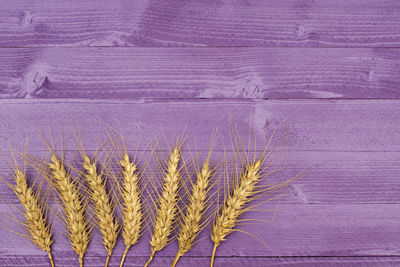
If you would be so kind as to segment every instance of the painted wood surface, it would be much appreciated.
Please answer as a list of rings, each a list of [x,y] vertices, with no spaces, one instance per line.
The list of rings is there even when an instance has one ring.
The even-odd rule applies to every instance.
[[[289,150],[302,151],[400,152],[400,123],[400,107],[397,100],[352,101],[342,100],[255,100],[242,101],[200,100],[195,101],[175,100],[140,100],[136,101],[84,100],[2,100],[0,111],[3,134],[19,143],[27,133],[35,136],[38,129],[48,129],[50,125],[56,123],[69,130],[74,121],[79,121],[88,141],[84,144],[88,150],[95,150],[98,146],[97,139],[103,135],[107,123],[121,128],[127,143],[137,144],[139,137],[145,142],[158,135],[173,136],[185,130],[189,142],[195,138],[199,150],[208,149],[210,135],[217,126],[222,136],[228,138],[229,134],[229,119],[232,118],[238,125],[239,131],[247,135],[250,122],[260,138],[265,138],[281,122],[286,119],[290,125],[291,137],[288,144]],[[45,149],[41,138],[30,138],[30,146]],[[3,137],[0,141],[3,147],[8,143]],[[215,149],[221,149],[221,144],[217,144]]]
[[[189,0],[184,2],[176,0],[167,1],[151,0],[125,1],[93,1],[87,0],[81,1],[19,0],[21,1],[5,0],[1,4],[0,45],[6,47],[46,46],[176,46],[303,46],[358,47],[398,47],[400,40],[400,3],[394,0],[341,0],[337,1],[321,0],[242,1],[238,0],[222,1],[201,1]]]
[[[245,219],[256,218],[274,221],[243,225],[241,229],[257,236],[258,240],[239,232],[233,233],[217,252],[216,266],[399,266],[400,179],[400,92],[400,2],[393,0],[269,0],[251,1],[231,0],[217,1],[139,0],[135,1],[77,0],[68,1],[32,0],[2,0],[0,7],[0,148],[7,155],[8,143],[17,148],[23,148],[26,135],[30,137],[28,152],[41,158],[48,158],[48,152],[38,134],[39,128],[48,137],[51,130],[59,140],[62,125],[68,159],[77,151],[72,132],[79,124],[87,151],[91,155],[104,140],[106,126],[116,126],[125,137],[131,154],[139,141],[145,145],[154,137],[175,136],[185,128],[189,143],[205,156],[212,131],[218,126],[221,134],[212,157],[220,157],[229,142],[229,117],[237,123],[239,130],[247,135],[249,124],[254,128],[258,142],[264,140],[280,122],[289,117],[290,133],[287,168],[269,179],[286,179],[309,167],[314,167],[307,175],[289,187],[281,199],[262,206],[263,210],[245,215]],[[47,256],[28,241],[0,227],[0,266],[49,266]],[[56,266],[76,266],[77,259],[63,234],[62,224],[55,220],[56,241],[53,247]],[[182,258],[177,266],[208,266],[211,250],[208,228],[192,251]],[[103,266],[106,254],[97,230],[85,258],[85,266]],[[150,253],[147,232],[129,254],[125,266],[142,266]],[[0,216],[1,226],[10,213],[8,206],[18,204],[17,198],[1,183],[0,188]],[[152,266],[169,266],[177,248],[176,240],[156,256]],[[109,266],[118,266],[123,250],[123,241],[119,240]],[[0,175],[8,173],[5,164],[0,159]],[[34,179],[35,172],[28,167],[29,179]],[[168,139],[159,149],[162,154]],[[279,207],[276,216],[270,209]],[[227,158],[234,152],[226,149]],[[184,155],[189,154],[189,148],[184,148]],[[150,153],[148,146],[143,153]]]
[[[0,98],[52,98],[111,99],[160,98],[270,98],[274,99],[297,98],[384,98],[396,99],[400,98],[400,49],[394,49],[268,48],[92,48],[53,48],[0,49]]]
[[[47,129],[52,125],[63,125],[66,130],[67,150],[75,150],[68,128],[72,118],[78,119],[82,129],[85,147],[92,151],[98,147],[106,125],[112,124],[120,128],[128,143],[135,147],[140,137],[145,144],[158,130],[158,135],[172,136],[186,128],[189,143],[196,141],[199,151],[207,151],[211,131],[218,126],[226,142],[229,115],[237,122],[239,131],[247,131],[251,122],[259,139],[264,138],[284,119],[295,112],[289,120],[291,131],[287,169],[279,175],[288,178],[305,168],[313,165],[314,169],[307,176],[288,188],[278,208],[278,212],[273,222],[244,225],[240,228],[254,234],[273,250],[271,251],[261,243],[242,233],[235,233],[219,248],[217,261],[221,266],[251,264],[257,266],[268,264],[275,266],[335,266],[343,264],[349,266],[396,266],[398,262],[397,254],[400,243],[397,233],[400,212],[398,203],[399,187],[398,180],[400,153],[400,107],[397,100],[352,101],[342,100],[171,100],[136,101],[88,100],[50,100],[26,99],[22,100],[2,100],[0,118],[2,129],[1,147],[6,147],[8,141],[19,147],[26,134],[30,135],[29,151],[46,157],[46,149],[41,139],[36,137],[38,129]],[[46,263],[46,257],[28,241],[2,229],[1,234],[6,242],[0,242],[0,262],[5,266],[14,264],[39,266]],[[207,230],[201,234],[203,238],[182,261],[179,266],[193,265],[200,266],[208,265],[211,248]],[[77,259],[62,235],[62,225],[58,222],[55,228],[57,239],[54,248],[58,266],[72,266]],[[98,232],[90,246],[86,260],[86,266],[98,266],[105,260],[103,249]],[[149,249],[147,233],[131,253],[127,266],[139,266],[144,264]],[[166,266],[171,262],[178,245],[174,242],[156,256],[154,266]],[[6,202],[16,203],[16,199],[2,186],[1,211],[7,214]],[[274,212],[256,211],[243,217],[272,220]],[[116,266],[123,251],[121,239],[113,257],[111,266]],[[216,154],[222,153],[222,143],[216,143]],[[26,255],[33,256],[33,261],[26,261]],[[54,133],[57,137],[60,131],[55,127]],[[4,162],[0,170],[5,171]]]

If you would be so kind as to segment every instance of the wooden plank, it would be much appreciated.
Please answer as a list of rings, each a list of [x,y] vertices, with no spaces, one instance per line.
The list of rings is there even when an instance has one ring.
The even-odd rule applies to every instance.
[[[400,98],[399,86],[400,82],[400,49],[349,49],[309,48],[133,48],[35,48],[20,49],[12,48],[0,50],[0,98],[56,98],[117,99],[152,98],[272,98],[369,98],[396,99]]]
[[[396,204],[400,203],[400,186],[398,182],[400,171],[400,152],[364,152],[312,151],[290,151],[288,155],[288,161],[286,169],[273,176],[263,179],[262,185],[283,179],[290,179],[306,168],[313,166],[315,167],[303,178],[292,185],[284,192],[285,197],[276,202],[295,204],[360,204],[365,203]],[[11,190],[0,183],[0,195],[10,203],[19,203],[18,199]],[[29,148],[28,153],[44,160],[49,158],[49,153]],[[29,179],[33,182],[40,175],[32,168],[28,167],[27,171]],[[6,167],[4,161],[0,160],[0,175],[7,176],[10,172]],[[211,160],[215,160],[223,156],[221,151],[214,151]],[[189,152],[185,150],[183,154],[186,160],[190,159]],[[71,162],[70,157],[74,154],[71,150],[68,154],[67,162]],[[78,167],[80,157],[72,161]],[[233,159],[234,155],[228,152],[227,159]],[[148,158],[150,153],[145,153],[144,159]],[[198,163],[206,156],[204,152]],[[154,163],[149,169],[155,169]],[[135,155],[133,150],[130,155]],[[94,153],[90,150],[89,155]]]
[[[128,143],[135,148],[140,137],[145,145],[156,136],[163,138],[167,136],[171,139],[184,131],[188,136],[188,143],[194,144],[194,138],[200,150],[208,149],[211,133],[218,127],[225,143],[229,141],[229,117],[236,122],[239,132],[248,137],[250,123],[260,142],[270,135],[277,125],[285,119],[290,126],[291,137],[288,146],[291,151],[331,151],[400,152],[400,123],[400,106],[396,100],[351,101],[341,100],[255,100],[241,101],[231,100],[227,101],[191,100],[136,100],[122,101],[100,100],[1,100],[0,117],[3,137],[8,136],[13,143],[20,144],[27,134],[31,134],[30,147],[46,149],[38,135],[37,129],[48,130],[53,123],[56,137],[62,125],[69,138],[68,142],[74,141],[70,128],[74,121],[80,125],[87,150],[97,150],[107,124],[120,128]],[[1,138],[0,143],[3,148],[7,148],[7,139]],[[77,146],[70,142],[67,149],[74,150]],[[223,142],[217,142],[216,149],[223,149]]]
[[[303,263],[310,265],[320,263],[327,264],[321,266],[335,266],[342,263],[352,266],[370,266],[381,263],[387,266],[394,266],[398,263],[397,250],[400,244],[398,236],[399,205],[381,204],[383,205],[369,204],[339,205],[306,204],[288,205],[282,204],[274,222],[254,224],[239,227],[241,230],[250,232],[271,248],[272,252],[260,242],[245,234],[237,232],[231,234],[227,240],[221,244],[217,251],[217,256],[216,264],[230,262],[237,264],[250,264],[254,263],[258,266],[264,262],[275,262],[278,266],[288,264],[289,266]],[[0,262],[14,262],[26,267],[30,263],[36,266],[45,261],[46,255],[26,240],[0,228],[0,232],[3,240],[0,244]],[[58,266],[76,265],[77,257],[62,234],[63,230],[60,222],[56,221],[54,228],[56,241],[53,247],[55,260]],[[212,248],[212,244],[209,238],[209,228],[201,233],[199,241],[181,262],[181,266],[191,263],[201,266],[208,264]],[[85,266],[99,266],[105,259],[106,253],[97,230],[89,246],[85,260]],[[149,234],[145,233],[137,245],[132,248],[127,261],[127,266],[143,265],[150,251],[149,242]],[[172,261],[177,249],[177,242],[175,241],[158,253],[154,260],[154,266],[168,266]],[[111,263],[116,265],[120,261],[124,246],[121,238],[114,251]],[[270,219],[270,214],[258,212],[242,217],[249,218]],[[0,205],[1,212],[8,212],[4,205]],[[25,262],[27,256],[32,258],[32,262]]]
[[[18,1],[6,0],[1,2],[0,45],[9,47],[58,45],[79,46],[255,46],[286,46],[383,47],[394,47],[400,45],[400,7],[398,1],[388,0],[369,1],[349,0],[332,1],[326,0],[288,0],[276,1],[270,0],[245,2],[237,0],[220,2],[208,1],[164,1],[150,0],[109,2],[104,0],[94,2],[89,0],[81,1],[20,0]]]

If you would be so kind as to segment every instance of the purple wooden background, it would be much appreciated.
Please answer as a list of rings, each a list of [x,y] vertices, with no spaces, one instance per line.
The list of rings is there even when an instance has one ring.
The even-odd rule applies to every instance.
[[[90,151],[95,149],[105,124],[120,125],[129,145],[134,149],[140,136],[144,144],[162,128],[166,133],[175,133],[186,127],[191,142],[195,137],[199,150],[207,150],[210,132],[217,126],[225,128],[229,115],[244,129],[251,121],[259,137],[293,112],[290,122],[289,163],[282,177],[290,177],[306,167],[317,166],[310,174],[290,187],[282,200],[274,222],[244,227],[271,247],[270,251],[249,236],[235,233],[219,248],[215,266],[400,266],[400,104],[400,0],[290,0],[158,1],[152,0],[100,1],[1,0],[0,5],[0,148],[7,147],[7,136],[13,144],[20,144],[27,133],[31,136],[29,151],[35,155],[46,155],[44,146],[37,134],[37,128],[48,129],[49,125],[70,125],[72,118],[78,118],[86,127],[85,135],[91,137],[85,144]],[[29,241],[0,228],[0,266],[47,266],[47,256]],[[56,220],[56,241],[53,247],[56,266],[75,266],[78,260],[64,236],[62,224]],[[211,245],[207,230],[201,234],[203,239],[179,262],[179,266],[204,266],[210,263]],[[85,258],[85,266],[102,266],[105,259],[105,251],[101,244],[100,235],[96,233]],[[149,255],[148,234],[130,251],[125,266],[142,266]],[[152,266],[169,266],[178,246],[174,242],[156,256]],[[9,213],[6,202],[17,203],[16,197],[1,184],[0,214]],[[123,243],[120,239],[109,266],[118,266],[123,250]],[[267,220],[272,216],[267,212],[258,212],[248,215]],[[0,172],[6,172],[5,163],[0,163]]]

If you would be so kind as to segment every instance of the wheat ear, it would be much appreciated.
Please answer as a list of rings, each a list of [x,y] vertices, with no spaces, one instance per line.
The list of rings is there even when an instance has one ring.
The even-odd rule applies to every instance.
[[[123,183],[121,195],[123,200],[123,208],[122,212],[123,216],[123,229],[122,234],[126,248],[123,255],[120,265],[122,267],[126,256],[131,246],[137,243],[139,238],[141,234],[143,214],[142,208],[142,204],[140,196],[139,183],[139,177],[137,173],[137,168],[134,162],[130,162],[129,154],[125,153],[120,163],[123,169]]]
[[[211,234],[211,238],[214,243],[214,245],[211,262],[211,266],[213,266],[216,249],[221,242],[225,240],[226,236],[234,231],[234,228],[238,221],[238,217],[244,212],[244,207],[251,199],[255,192],[256,185],[259,181],[261,176],[260,173],[260,168],[263,161],[259,160],[255,162],[247,164],[246,171],[242,175],[238,184],[234,188],[232,194],[227,197],[221,210],[217,216],[213,225]]]
[[[151,248],[151,254],[149,259],[145,265],[147,267],[152,260],[155,253],[164,248],[168,244],[170,235],[171,235],[177,211],[178,191],[179,191],[181,175],[178,166],[180,158],[180,147],[175,147],[169,158],[166,172],[164,176],[164,180],[162,192],[159,196],[155,222],[153,226],[153,231],[150,242]]]
[[[107,257],[105,265],[107,267],[110,258],[114,247],[116,243],[120,226],[114,215],[114,210],[111,204],[109,195],[106,190],[106,186],[102,179],[102,175],[97,172],[96,164],[91,162],[89,158],[85,154],[84,157],[83,167],[86,171],[85,176],[87,181],[90,188],[90,193],[91,199],[94,204],[94,210],[97,220],[97,224],[103,238],[103,243],[107,252]]]
[[[207,158],[200,172],[197,173],[197,180],[194,185],[193,183],[192,192],[189,198],[189,203],[187,207],[186,213],[182,220],[181,228],[178,237],[179,248],[173,263],[172,266],[174,267],[177,263],[180,257],[191,249],[196,238],[201,230],[201,225],[200,223],[202,219],[207,200],[207,194],[212,170],[209,167],[209,159]]]
[[[61,198],[69,240],[72,247],[79,257],[80,266],[83,266],[83,257],[86,251],[91,238],[90,231],[87,218],[85,214],[85,206],[82,200],[82,198],[76,185],[71,179],[70,174],[66,172],[64,164],[53,154],[49,166],[52,176],[52,181],[55,186],[59,196]]]
[[[33,191],[31,187],[28,187],[25,174],[18,169],[14,169],[15,179],[15,184],[12,188],[15,193],[19,199],[24,209],[24,216],[27,222],[23,225],[26,227],[29,239],[41,249],[47,253],[52,267],[54,267],[54,265],[51,253],[51,245],[53,242],[51,230],[47,222],[43,206],[41,205],[37,195]]]

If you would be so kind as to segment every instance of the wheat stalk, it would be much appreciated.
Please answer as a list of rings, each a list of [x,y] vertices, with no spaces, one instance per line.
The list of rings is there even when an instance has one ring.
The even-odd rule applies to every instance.
[[[136,244],[141,234],[143,214],[142,209],[142,203],[140,198],[139,181],[139,177],[137,173],[137,168],[134,162],[130,162],[129,154],[125,153],[120,163],[123,168],[123,185],[121,194],[124,204],[122,213],[123,221],[123,229],[122,234],[126,248],[123,255],[120,266],[122,267],[127,253],[132,245]]]
[[[163,190],[158,200],[158,205],[155,222],[153,226],[153,231],[150,242],[151,248],[151,254],[145,266],[146,267],[150,264],[156,252],[164,248],[168,244],[170,235],[171,235],[177,211],[178,192],[180,184],[181,175],[178,166],[180,158],[180,147],[175,147],[169,158],[166,172],[164,176]]]
[[[247,164],[246,170],[242,175],[239,183],[234,188],[232,194],[227,197],[220,212],[216,217],[215,221],[212,228],[211,238],[214,243],[214,245],[211,262],[211,266],[213,266],[216,249],[222,241],[224,241],[227,235],[233,232],[234,228],[238,221],[238,217],[245,211],[244,208],[254,194],[256,185],[259,181],[261,176],[260,171],[262,160],[260,160]]]
[[[34,193],[32,188],[27,186],[26,178],[25,174],[17,168],[14,171],[15,184],[12,189],[19,199],[24,209],[24,216],[27,222],[23,225],[26,227],[29,239],[41,249],[47,253],[52,267],[54,267],[54,265],[51,253],[51,245],[53,242],[52,235],[50,227],[47,222],[43,206],[41,205],[37,195]]]
[[[83,167],[86,171],[85,176],[91,191],[90,193],[92,201],[94,204],[94,210],[97,220],[97,224],[100,231],[103,237],[103,244],[105,248],[108,253],[105,265],[107,267],[110,258],[114,247],[116,243],[120,227],[119,223],[115,218],[114,214],[114,210],[111,204],[109,195],[107,193],[105,184],[102,179],[102,175],[97,172],[96,164],[91,162],[89,158],[85,155],[82,157],[84,158]]]
[[[183,217],[180,231],[178,237],[179,248],[173,263],[172,266],[174,267],[177,263],[180,257],[191,249],[196,238],[201,230],[201,222],[206,204],[207,194],[211,175],[212,171],[209,167],[209,158],[207,158],[200,172],[197,172],[197,180],[195,184],[193,184],[191,196],[190,194],[189,199],[189,203],[186,212],[185,216]]]
[[[62,202],[62,207],[64,212],[66,224],[67,227],[69,240],[72,247],[79,257],[80,266],[83,266],[83,257],[86,251],[91,238],[90,234],[90,230],[88,226],[88,221],[85,215],[85,206],[82,200],[82,198],[75,184],[71,179],[70,174],[66,172],[64,164],[53,154],[49,167],[51,171],[54,185]]]

